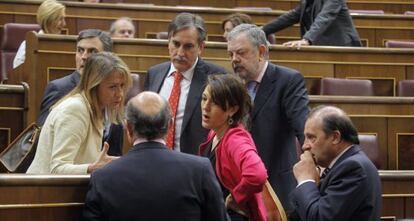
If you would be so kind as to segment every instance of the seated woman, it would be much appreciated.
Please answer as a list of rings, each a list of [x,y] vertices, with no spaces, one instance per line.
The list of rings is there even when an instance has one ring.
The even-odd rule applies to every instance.
[[[233,13],[235,14],[231,14],[225,18],[222,22],[222,28],[224,32],[223,35],[223,37],[226,41],[228,33],[235,27],[241,24],[247,23],[249,24],[253,24],[253,22],[250,16],[246,14],[240,13]]]
[[[202,111],[202,126],[211,130],[208,135],[207,142],[200,145],[200,154],[209,158],[215,168],[216,174],[222,186],[223,193],[226,200],[226,206],[232,221],[239,220],[266,220],[266,208],[263,202],[261,192],[267,180],[267,172],[263,163],[257,152],[254,142],[249,132],[245,129],[243,121],[246,121],[247,116],[251,108],[251,100],[246,88],[241,79],[236,76],[231,74],[225,75],[213,75],[209,76],[206,87],[203,93],[201,105]]]
[[[67,95],[54,105],[42,128],[36,152],[34,159],[27,172],[34,174],[87,174],[103,166],[117,158],[106,155],[110,145],[106,143],[101,151],[104,125],[105,120],[115,123],[120,123],[123,116],[124,100],[124,96],[131,84],[130,72],[127,66],[119,57],[108,52],[101,52],[93,55],[87,59],[79,84]]]
[[[45,34],[43,33],[50,34],[61,34],[62,29],[66,26],[65,17],[65,6],[55,0],[45,0],[39,7],[37,13],[37,23],[40,25],[41,29],[38,33]],[[26,46],[26,42],[24,40],[19,48],[13,61],[13,67],[14,69],[24,63],[25,59]]]

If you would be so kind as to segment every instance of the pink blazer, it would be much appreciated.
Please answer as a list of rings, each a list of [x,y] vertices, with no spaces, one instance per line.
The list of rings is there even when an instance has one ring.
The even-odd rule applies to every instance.
[[[267,172],[263,163],[257,152],[254,142],[250,134],[246,131],[242,125],[240,125],[234,128],[230,128],[223,137],[216,148],[216,173],[223,186],[229,190],[237,203],[247,203],[251,221],[265,221],[267,215],[265,206],[263,202],[261,192],[267,179]],[[206,148],[208,143],[211,142],[215,135],[215,132],[211,130],[208,135],[207,141],[200,145],[200,153],[203,153]]]

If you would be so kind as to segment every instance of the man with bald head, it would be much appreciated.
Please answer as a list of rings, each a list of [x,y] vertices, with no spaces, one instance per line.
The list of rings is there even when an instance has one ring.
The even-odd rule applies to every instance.
[[[376,221],[380,220],[381,205],[381,185],[377,169],[369,159],[362,151],[359,146],[358,133],[351,120],[341,109],[331,106],[319,106],[311,111],[305,124],[305,141],[302,149],[304,152],[300,157],[300,161],[296,163],[293,169],[294,175],[298,183],[297,188],[291,193],[295,210],[289,220],[316,220],[323,221],[327,220],[344,221]],[[320,177],[316,169],[317,165],[326,168]]]
[[[83,213],[85,220],[141,220],[162,221],[167,220],[171,221],[192,220],[226,220],[226,214],[221,189],[208,159],[171,150],[166,147],[163,139],[167,132],[171,117],[169,105],[167,101],[155,92],[142,92],[128,102],[126,113],[126,129],[130,142],[134,145],[128,154],[109,165],[91,174],[89,191],[86,198],[85,208]]]
[[[135,37],[136,29],[131,18],[127,17],[121,17],[112,23],[110,27],[110,34],[112,38],[133,38]]]

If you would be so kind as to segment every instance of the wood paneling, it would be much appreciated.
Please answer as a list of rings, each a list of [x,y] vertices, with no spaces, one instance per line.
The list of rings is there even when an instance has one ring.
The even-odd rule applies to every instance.
[[[88,28],[94,28],[109,29],[109,24],[117,18],[124,16],[128,16],[132,18],[137,27],[137,37],[144,38],[157,32],[166,31],[169,23],[178,13],[185,11],[199,14],[204,18],[208,31],[208,35],[216,36],[222,34],[221,24],[221,20],[231,13],[242,12],[249,14],[258,25],[262,25],[286,12],[287,11],[276,10],[268,12],[260,12],[252,10],[235,9],[215,8],[182,7],[162,6],[149,6],[117,4],[88,4],[76,2],[63,2],[66,6],[67,22],[68,34],[76,34],[81,30]],[[361,37],[366,45],[370,47],[383,47],[383,41],[390,39],[394,39],[407,40],[414,39],[414,16],[394,15],[357,15],[353,15],[353,20]],[[34,23],[37,8],[41,1],[22,1],[0,0],[0,26],[6,22],[27,22]],[[299,38],[299,31],[297,25],[277,33],[276,37],[279,44],[285,41]]]
[[[26,118],[28,107],[28,97],[29,89],[28,84],[24,83],[20,85],[10,85],[0,84],[0,151],[1,153],[14,138],[22,132],[26,125]]]

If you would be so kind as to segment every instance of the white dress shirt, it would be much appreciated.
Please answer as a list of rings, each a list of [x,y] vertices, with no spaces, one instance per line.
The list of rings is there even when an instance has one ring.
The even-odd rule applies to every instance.
[[[198,58],[190,69],[182,73],[183,77],[180,83],[181,90],[177,110],[175,121],[174,149],[175,151],[180,151],[180,138],[184,113],[192,78],[193,78],[194,72],[195,67],[198,61]],[[170,68],[170,69],[162,86],[159,94],[163,97],[168,100],[170,96],[173,87],[174,81],[174,76],[172,75],[176,70],[172,62]]]

